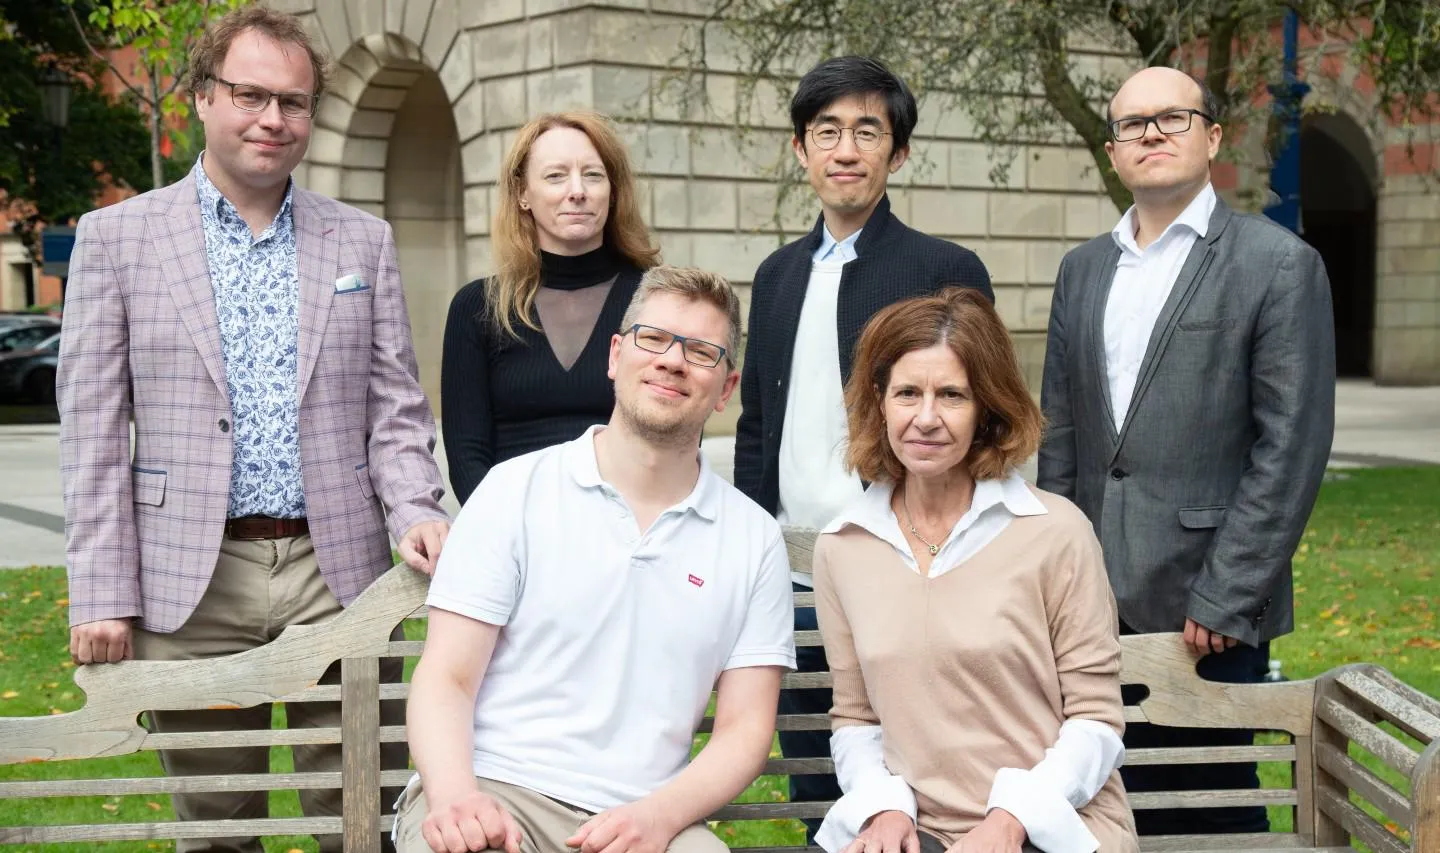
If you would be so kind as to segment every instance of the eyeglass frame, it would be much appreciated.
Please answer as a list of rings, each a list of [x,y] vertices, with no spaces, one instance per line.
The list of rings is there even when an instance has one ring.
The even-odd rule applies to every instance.
[[[1159,133],[1165,136],[1179,135],[1189,132],[1193,126],[1194,117],[1199,116],[1212,124],[1218,124],[1217,120],[1211,115],[1200,109],[1188,108],[1176,108],[1165,110],[1159,113],[1147,116],[1129,116],[1114,120],[1107,123],[1107,130],[1112,142],[1118,143],[1139,141],[1147,135],[1149,126],[1153,124]],[[1159,119],[1163,116],[1171,115],[1176,113],[1186,113],[1189,118],[1186,127],[1182,130],[1167,132],[1160,127]],[[1116,126],[1122,122],[1136,121],[1141,119],[1145,121],[1139,136],[1122,139],[1118,138]]]
[[[857,127],[845,127],[829,121],[807,127],[807,133],[815,144],[817,149],[829,151],[839,147],[846,130],[850,131],[855,146],[857,150],[868,152],[879,150],[884,136],[892,136],[892,132],[878,130],[867,124],[863,124]],[[838,135],[834,144],[828,147],[824,145],[816,135],[817,129],[832,127],[838,131]],[[872,149],[862,146],[856,133],[862,129],[872,132],[879,137]]]
[[[233,106],[245,112],[262,113],[267,109],[272,101],[276,102],[282,116],[286,118],[299,119],[313,119],[318,109],[319,95],[302,92],[276,92],[253,83],[239,83],[226,80],[217,76],[211,76],[211,80],[228,87],[231,93],[231,101]],[[257,109],[252,109],[242,106],[235,101],[235,92],[237,86],[250,88],[265,93],[267,97],[265,103]],[[285,112],[283,106],[278,99],[282,96],[302,96],[310,99],[310,108],[308,113],[303,115],[291,115]]]
[[[713,368],[717,366],[728,357],[728,348],[712,342],[701,339],[679,335],[661,327],[645,324],[635,323],[623,333],[631,336],[635,346],[643,351],[656,355],[662,355],[668,352],[677,342],[681,344],[682,356],[687,363],[702,367]],[[657,331],[669,335],[671,339],[664,350],[656,351],[643,346],[639,342],[637,331],[642,328]],[[693,360],[690,356],[690,352],[685,344],[691,341],[713,347],[719,350],[719,356],[712,362],[708,363]]]

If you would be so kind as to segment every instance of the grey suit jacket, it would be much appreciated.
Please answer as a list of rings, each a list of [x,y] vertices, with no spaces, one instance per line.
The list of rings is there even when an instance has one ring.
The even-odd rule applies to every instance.
[[[1205,236],[1195,242],[1151,335],[1128,412],[1117,434],[1105,364],[1103,316],[1120,251],[1108,232],[1069,252],[1062,261],[1052,304],[1041,401],[1050,426],[1040,452],[1038,485],[1076,502],[1097,529],[1122,621],[1140,632],[1178,631],[1187,617],[1252,646],[1293,629],[1291,561],[1322,481],[1333,435],[1335,372],[1333,319],[1328,279],[1318,253],[1288,231],[1264,218],[1235,213],[1220,200]]]

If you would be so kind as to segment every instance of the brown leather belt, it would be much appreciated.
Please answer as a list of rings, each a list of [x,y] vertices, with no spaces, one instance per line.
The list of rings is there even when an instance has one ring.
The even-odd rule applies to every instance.
[[[309,530],[307,518],[277,518],[266,516],[253,515],[229,519],[225,524],[224,533],[228,538],[239,540],[254,540],[288,538],[307,534]]]

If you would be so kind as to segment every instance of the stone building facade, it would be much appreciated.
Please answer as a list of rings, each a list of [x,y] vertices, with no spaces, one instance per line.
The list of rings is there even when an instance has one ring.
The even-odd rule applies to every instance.
[[[666,84],[682,39],[706,8],[703,0],[278,0],[275,5],[300,14],[337,63],[333,90],[322,102],[307,160],[296,177],[302,184],[383,216],[394,224],[423,382],[437,404],[440,345],[449,296],[465,282],[490,271],[489,231],[498,170],[516,129],[535,113],[575,107],[595,108],[618,119],[642,178],[646,213],[667,261],[710,268],[744,284],[770,250],[808,230],[817,211],[804,192],[778,208],[774,166],[786,155],[788,132],[783,114],[763,92],[741,116],[735,75],[722,42],[710,53],[706,105],[682,102]],[[911,160],[890,193],[896,214],[916,227],[977,250],[992,273],[999,310],[1015,334],[1026,373],[1037,388],[1052,286],[1063,253],[1113,226],[1119,214],[1104,195],[1087,151],[1059,144],[1023,150],[1002,187],[991,184],[986,150],[962,114],[923,108]],[[1375,228],[1368,248],[1351,246],[1345,258],[1357,269],[1335,287],[1357,291],[1374,316],[1358,371],[1392,383],[1440,383],[1440,193],[1430,192],[1414,157],[1402,165],[1393,156],[1394,139],[1366,124],[1364,104],[1357,102],[1305,131],[1336,142],[1323,152],[1350,160],[1346,184],[1334,182],[1322,200],[1344,227]],[[1217,175],[1221,190],[1244,190],[1243,175]],[[1331,177],[1343,170],[1328,162],[1310,165]],[[1096,55],[1097,62],[1130,64],[1125,56]]]

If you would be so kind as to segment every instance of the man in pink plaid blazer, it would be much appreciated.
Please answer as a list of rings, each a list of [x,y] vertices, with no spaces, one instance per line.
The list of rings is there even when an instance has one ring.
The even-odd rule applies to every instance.
[[[83,216],[77,230],[58,377],[73,655],[81,665],[126,659],[186,659],[237,653],[269,642],[288,626],[333,618],[391,564],[389,532],[412,568],[432,572],[448,528],[434,455],[434,422],[417,375],[391,228],[373,216],[294,186],[289,176],[305,152],[326,69],[296,18],[254,5],[225,16],[195,49],[189,83],[205,132],[206,150],[188,177],[173,185]],[[266,750],[170,750],[161,756],[171,774],[267,770]],[[254,709],[152,714],[152,725],[167,732],[269,727],[269,707]],[[263,817],[266,797],[262,793],[176,796],[176,811],[185,820]],[[339,726],[334,705],[291,704],[286,711],[291,726]],[[339,770],[339,747],[296,747],[296,762],[306,770]],[[306,791],[301,798],[308,814],[339,814],[338,792]],[[218,843],[182,842],[180,849],[260,850],[254,838]],[[322,849],[340,849],[337,838],[322,838]]]

